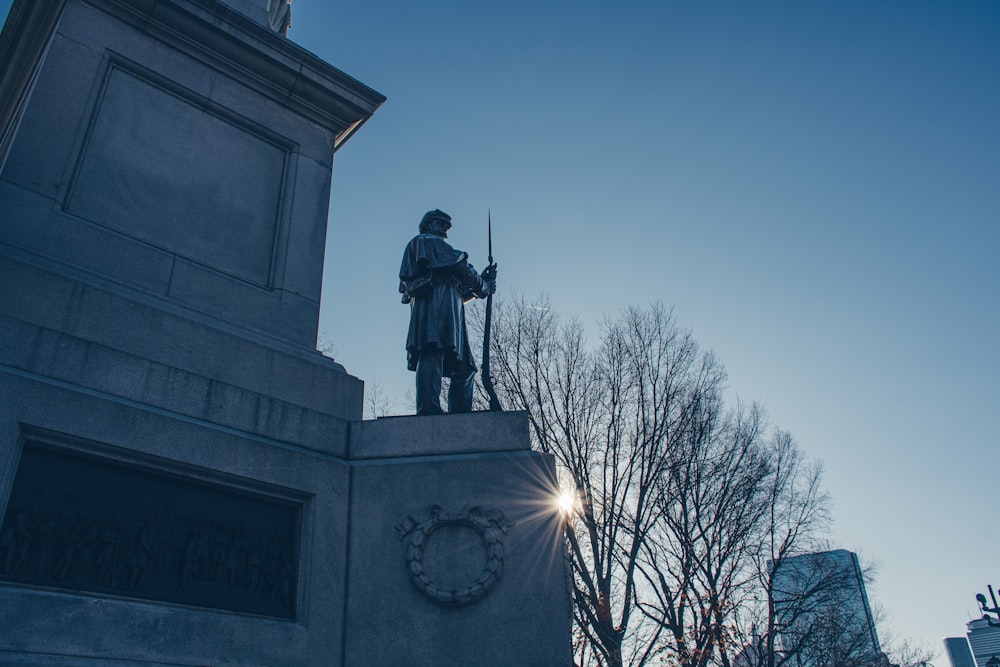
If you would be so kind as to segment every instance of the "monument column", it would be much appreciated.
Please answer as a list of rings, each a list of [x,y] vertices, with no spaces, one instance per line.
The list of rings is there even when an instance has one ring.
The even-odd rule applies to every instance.
[[[345,457],[350,424],[360,418],[364,384],[315,349],[333,153],[374,113],[384,97],[286,39],[287,5],[267,0],[15,0],[0,38],[0,557],[0,664],[337,665],[343,653],[350,467]]]

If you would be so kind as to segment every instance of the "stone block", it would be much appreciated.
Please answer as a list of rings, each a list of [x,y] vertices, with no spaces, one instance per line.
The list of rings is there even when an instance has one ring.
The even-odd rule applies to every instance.
[[[256,122],[281,136],[296,137],[297,150],[303,155],[330,169],[332,165],[334,149],[334,136],[330,129],[314,121],[290,114],[281,100],[274,100],[264,96],[241,82],[226,76],[222,76],[215,79],[210,95],[210,100],[223,108],[242,110],[252,110],[252,115]],[[247,115],[251,115],[247,111],[243,111]]]
[[[145,301],[142,293],[132,293],[128,299],[117,289],[113,291],[65,275],[48,271],[0,252],[0,275],[4,276],[6,289],[0,292],[0,314],[163,364],[346,420],[356,420],[362,415],[363,386],[360,380],[347,374],[341,366],[317,352],[289,346],[281,341],[260,336],[255,338],[246,330],[227,328],[224,322],[195,318],[190,312],[165,310],[163,303]]]
[[[346,451],[348,424],[346,420],[253,392],[197,374],[161,364],[51,330],[35,326],[0,315],[0,363],[16,369],[194,418],[207,421],[285,443],[343,457]]]
[[[266,290],[213,270],[199,263],[176,257],[174,264],[168,293],[171,298],[204,312],[210,312],[233,324],[307,348],[315,346],[319,307],[319,301],[281,290]]]
[[[95,3],[68,3],[65,10],[64,19],[59,23],[58,34],[85,46],[102,56],[101,77],[106,74],[107,61],[112,58],[122,58],[132,63],[141,64],[153,72],[164,75],[193,94],[207,99],[216,81],[216,72],[186,54],[166,46],[162,40],[152,39],[146,31],[136,30],[137,15],[132,12],[108,13]],[[131,9],[141,13],[152,9],[156,2],[145,5],[146,0],[130,0]],[[57,61],[54,65],[71,71],[75,64]],[[97,100],[96,96],[90,96],[91,103]]]
[[[67,204],[68,211],[208,267],[266,288],[272,284],[272,269],[281,218],[280,204],[284,190],[288,147],[276,145],[266,137],[194,104],[195,100],[170,93],[123,67],[111,66]]]
[[[528,451],[530,447],[528,413],[521,411],[508,412],[477,412],[465,414],[425,416],[415,421],[415,417],[388,417],[352,423],[348,457],[353,460],[458,454],[470,454],[509,451]]]
[[[27,585],[8,572],[0,576],[0,628],[0,664],[26,664],[43,656],[51,664],[83,663],[86,658],[170,664],[222,664],[299,665],[338,664],[343,637],[342,619],[346,572],[347,510],[350,487],[348,466],[334,459],[203,421],[184,418],[93,391],[81,391],[59,382],[0,367],[0,403],[6,407],[0,419],[0,462],[17,461],[27,443],[42,442],[54,450],[87,456],[103,465],[133,468],[208,489],[210,493],[246,494],[296,503],[301,518],[295,527],[296,580],[293,618],[286,618],[146,599],[122,582],[106,585],[104,591],[81,591],[76,583],[62,584],[49,577]],[[127,505],[94,520],[119,522],[118,534],[133,537],[138,530],[130,525],[139,511],[166,510],[164,505],[144,507],[157,499],[154,491],[118,499]],[[29,497],[43,510],[73,501],[73,494],[45,488],[43,478]],[[22,497],[12,495],[7,464],[0,476],[0,514],[10,517],[6,504],[13,496],[17,512],[30,512]],[[97,536],[95,545],[110,557],[110,538]],[[34,535],[42,528],[30,525]]]
[[[0,177],[55,201],[65,189],[67,170],[71,169],[74,150],[78,137],[82,133],[88,101],[100,67],[102,54],[57,34],[52,39],[45,65],[40,71]]]
[[[302,155],[296,160],[296,183],[292,196],[291,217],[295,223],[289,229],[283,265],[282,287],[287,291],[318,302],[321,293],[322,274],[309,268],[322,264],[327,233],[326,215],[330,199],[330,188],[331,168]]]
[[[337,135],[371,113],[385,99],[261,26],[251,24],[210,0],[150,4],[67,1],[0,175],[0,180],[16,186],[0,198],[29,190],[48,200],[46,213],[37,208],[16,223],[33,233],[3,232],[20,247],[69,266],[106,275],[116,284],[146,291],[170,306],[177,305],[309,349],[315,344],[332,155]],[[23,203],[0,200],[0,210],[18,209]],[[316,99],[302,100],[296,91],[304,85]],[[164,289],[163,265],[170,266],[170,285]],[[112,249],[126,259],[109,262]],[[158,261],[142,261],[159,252]],[[300,72],[308,64],[308,81]]]
[[[555,503],[558,493],[552,457],[533,452],[511,451],[488,454],[355,461],[353,472],[345,664],[430,666],[491,665],[570,665],[569,634],[570,617],[563,525]],[[449,436],[436,430],[432,417],[411,417],[399,424],[421,442]],[[487,419],[499,417],[496,413],[484,413]]]
[[[128,283],[151,294],[167,295],[173,266],[173,256],[169,253],[77,217],[66,214],[53,205],[50,199],[11,183],[0,180],[0,219],[10,222],[0,226],[0,241],[35,254],[48,257],[94,275]]]

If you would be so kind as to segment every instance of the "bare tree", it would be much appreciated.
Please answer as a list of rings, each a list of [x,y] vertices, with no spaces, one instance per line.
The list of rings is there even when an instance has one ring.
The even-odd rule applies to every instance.
[[[789,433],[779,431],[772,441],[769,455],[770,467],[765,483],[765,498],[767,513],[762,524],[758,549],[752,555],[752,565],[756,582],[750,594],[744,599],[734,633],[744,645],[751,646],[744,663],[758,667],[781,667],[798,655],[801,643],[808,637],[799,637],[799,642],[793,641],[787,630],[801,622],[802,617],[817,613],[829,591],[843,586],[842,573],[814,574],[813,581],[797,590],[795,595],[779,589],[777,576],[789,558],[826,547],[822,537],[829,527],[830,517],[829,499],[821,488],[822,467],[820,463],[807,461]],[[782,646],[777,639],[782,636],[787,638]]]
[[[931,661],[937,657],[937,651],[925,645],[920,644],[910,639],[887,636],[883,641],[883,648],[888,657],[888,661],[892,667],[928,667]]]
[[[614,666],[646,664],[653,656],[668,657],[683,665],[706,665],[723,653],[738,591],[747,584],[747,546],[764,514],[762,484],[769,470],[762,410],[753,406],[726,410],[723,403],[724,369],[712,353],[702,352],[690,332],[680,329],[672,312],[658,303],[646,308],[629,308],[602,323],[600,343],[591,349],[579,322],[561,323],[544,299],[536,304],[519,297],[496,305],[492,354],[495,386],[507,406],[530,412],[534,446],[555,456],[565,483],[575,490],[578,502],[567,531],[573,572],[577,663]]]
[[[329,332],[324,330],[319,332],[317,341],[316,350],[326,357],[333,359],[335,355],[336,346]]]
[[[531,305],[522,297],[495,305],[493,358],[494,382],[504,404],[530,412],[534,446],[556,456],[563,482],[575,491],[577,503],[567,531],[572,567],[577,663],[613,666],[642,664],[656,641],[658,631],[636,614],[636,571],[646,540],[656,518],[655,503],[656,485],[667,462],[668,427],[661,415],[649,413],[653,406],[645,399],[647,373],[672,370],[665,360],[652,369],[635,357],[635,350],[616,323],[606,322],[601,346],[590,350],[579,322],[561,323],[544,300]],[[680,336],[667,312],[660,311],[661,337]],[[660,346],[663,354],[690,355],[693,350],[670,346],[663,339]],[[669,378],[672,384],[682,384],[680,368],[690,364],[674,358],[675,375]]]
[[[935,650],[884,633],[880,639],[875,630],[883,626],[886,614],[876,603],[861,611],[860,583],[870,584],[875,576],[876,566],[870,563],[847,568],[823,558],[830,552],[795,553],[778,548],[779,558],[768,562],[753,597],[759,604],[750,606],[752,613],[741,613],[742,629],[749,627],[752,638],[733,665],[737,667],[920,667],[935,657]],[[794,456],[785,460],[793,463],[788,470],[799,472],[790,478],[798,477],[799,503],[820,508],[820,514],[799,515],[803,519],[795,532],[772,530],[772,534],[786,538],[772,543],[783,547],[792,542],[788,539],[797,531],[800,547],[824,545],[824,541],[808,535],[812,521],[817,517],[822,525],[828,522],[825,496],[812,494],[819,469],[815,463],[799,468],[795,463],[800,457]],[[823,499],[819,504],[810,502],[810,498]]]
[[[375,419],[394,414],[398,411],[398,404],[394,397],[387,393],[379,381],[372,381],[365,384],[364,407],[364,418],[369,419]]]
[[[871,577],[859,565],[854,554],[842,550],[805,553],[779,552],[780,557],[767,563],[767,570],[759,575],[761,584],[759,589],[765,603],[757,608],[758,619],[763,616],[766,633],[757,636],[751,660],[746,660],[745,664],[758,667],[878,667],[887,663],[879,645],[872,611],[863,592],[863,581]],[[776,543],[784,547],[790,533],[775,532],[787,539]],[[807,474],[804,478],[806,490],[812,474]]]
[[[844,593],[858,588],[842,570],[817,568],[796,578],[785,576],[797,557],[822,547],[830,517],[829,502],[821,488],[822,466],[806,459],[789,434],[772,428],[758,404],[726,406],[724,398],[725,369],[712,353],[701,351],[690,332],[680,328],[672,312],[659,304],[626,310],[602,323],[598,344],[590,346],[579,321],[561,322],[544,298],[533,303],[519,296],[495,304],[491,350],[495,389],[508,408],[528,411],[534,447],[555,455],[562,483],[576,491],[576,507],[567,521],[567,541],[573,576],[575,662],[581,667],[667,664],[682,667],[724,667],[861,666],[885,658],[871,648],[878,645],[870,624],[860,626],[843,607]]]
[[[687,667],[729,663],[734,615],[753,580],[749,575],[750,556],[755,551],[758,528],[766,512],[764,482],[770,470],[764,416],[759,407],[738,405],[731,411],[724,410],[720,398],[714,396],[710,406],[699,406],[693,428],[675,442],[668,476],[662,482],[663,492],[659,499],[662,514],[652,548],[642,563],[648,589],[655,594],[642,607],[644,613],[667,631],[670,642],[663,645],[661,652],[673,656],[675,663]]]

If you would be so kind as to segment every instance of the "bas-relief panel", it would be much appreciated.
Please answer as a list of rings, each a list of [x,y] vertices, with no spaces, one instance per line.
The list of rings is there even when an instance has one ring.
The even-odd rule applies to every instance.
[[[205,101],[174,87],[170,90],[112,60],[77,167],[65,207],[71,213],[262,287],[272,287],[274,261],[282,217],[282,202],[291,145],[283,146],[231,117],[223,117]]]
[[[24,448],[0,533],[0,580],[11,582],[185,604],[290,619],[295,619],[301,503],[244,492],[29,441]]]

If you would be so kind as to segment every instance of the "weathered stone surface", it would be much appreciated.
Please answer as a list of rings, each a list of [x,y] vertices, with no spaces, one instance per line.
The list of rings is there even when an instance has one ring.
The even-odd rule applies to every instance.
[[[0,363],[14,369],[93,390],[188,417],[226,426],[251,434],[330,454],[344,456],[348,424],[346,420],[290,402],[267,396],[195,373],[125,353],[66,334],[31,325],[0,314]]]
[[[556,508],[552,457],[529,451],[527,414],[491,413],[361,421],[363,383],[314,350],[333,153],[385,98],[282,38],[282,3],[271,0],[16,0],[0,43],[0,511],[0,663],[15,665],[501,665],[569,665],[569,618],[562,526]]]
[[[265,288],[273,283],[274,261],[282,219],[281,196],[284,190],[290,146],[277,144],[270,137],[223,116],[207,113],[198,99],[168,92],[156,85],[156,81],[117,63],[110,69],[66,204],[67,211],[172,253]]]
[[[305,348],[315,344],[333,148],[385,99],[273,33],[219,9],[213,0],[141,5],[108,1],[87,3],[67,1],[12,141],[0,181],[4,189],[0,212],[17,218],[0,227],[0,242],[50,259],[70,269],[106,271],[108,230],[131,257],[158,252],[162,260],[108,269],[121,285],[144,291],[168,305],[179,305]]]
[[[0,561],[0,582],[63,589],[78,593],[193,606],[218,611],[252,614],[293,621],[298,615],[298,539],[305,496],[273,495],[167,474],[159,467],[126,462],[63,446],[55,446],[28,430],[0,533],[4,544]]]
[[[4,276],[6,289],[0,292],[0,314],[146,359],[343,419],[357,419],[361,416],[363,395],[361,381],[343,371],[342,367],[317,352],[294,347],[196,315],[182,309],[169,309],[149,300],[144,292],[125,294],[120,290],[111,291],[76,280],[62,272],[56,273],[0,253],[0,275]]]
[[[416,421],[411,417],[389,417],[352,424],[349,457],[354,460],[395,457],[485,453],[503,451],[525,451],[530,449],[527,412],[477,412],[465,414],[426,416]]]
[[[125,461],[173,475],[230,488],[243,488],[266,494],[290,494],[305,500],[299,545],[299,583],[296,593],[300,614],[288,621],[169,604],[161,604],[57,588],[0,584],[4,604],[0,606],[0,663],[14,664],[25,654],[47,654],[48,664],[69,664],[72,657],[111,658],[167,664],[329,665],[328,656],[339,653],[341,644],[349,472],[344,462],[207,422],[190,419],[52,380],[0,368],[0,404],[6,406],[0,418],[0,483],[6,503],[22,445],[10,446],[29,438],[116,461]]]
[[[388,419],[393,428],[380,431],[385,450],[402,454],[411,442],[435,442],[448,456],[385,458],[353,464],[345,665],[569,665],[569,609],[562,522],[556,506],[558,491],[552,457],[521,449],[527,444],[525,413],[478,413],[463,415]],[[453,517],[472,507],[485,516],[496,511],[510,527],[494,540],[485,539],[459,521],[450,523],[447,530],[425,535],[425,552],[415,565],[424,570],[442,599],[434,601],[411,580],[412,542],[400,535],[424,518],[433,506]],[[446,426],[465,417],[493,438],[494,454],[455,454],[468,445],[465,429]],[[491,567],[503,569],[486,594],[462,606],[451,598],[488,579]],[[491,546],[503,551],[500,560],[489,558]],[[380,420],[363,426],[379,426]]]
[[[11,14],[17,24],[0,39],[0,165],[0,406],[0,514],[3,524],[0,552],[0,661],[4,664],[213,664],[302,665],[341,664],[350,474],[345,459],[349,421],[361,417],[362,383],[314,350],[332,153],[347,128],[362,122],[384,99],[274,33],[211,0],[182,0],[166,3],[106,0],[35,3],[18,0]],[[160,496],[173,494],[190,519],[167,522],[186,536],[146,538],[176,548],[194,534],[220,536],[220,524],[258,547],[266,538],[218,514],[219,506],[269,508],[268,498],[287,499],[293,509],[268,519],[285,555],[238,567],[238,586],[190,552],[182,563],[163,561],[163,573],[205,588],[198,594],[138,583],[137,537],[147,512],[169,513]],[[26,442],[56,448],[64,470],[49,481],[29,452],[23,488],[12,492]],[[81,452],[98,463],[79,465],[81,480],[66,481],[64,463]],[[42,563],[10,570],[20,543]],[[54,555],[76,554],[79,570],[61,571]],[[80,508],[81,517],[49,519],[65,502]],[[22,512],[29,539],[10,540]],[[297,180],[301,155],[312,156],[301,186]],[[286,604],[288,573],[294,572],[294,604]],[[142,484],[143,474],[160,475],[171,482]],[[255,601],[233,602],[242,584]],[[29,78],[13,76],[14,69],[37,73],[29,92]],[[122,465],[142,472],[123,477],[112,471]],[[296,197],[315,197],[322,201],[295,207]],[[324,76],[301,76],[305,62]],[[85,576],[88,558],[101,579]],[[205,512],[191,505],[204,496]]]

